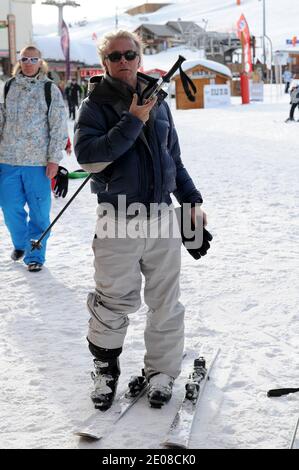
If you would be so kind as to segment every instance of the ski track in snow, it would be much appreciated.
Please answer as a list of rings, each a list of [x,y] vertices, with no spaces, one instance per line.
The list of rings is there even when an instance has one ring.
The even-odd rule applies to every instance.
[[[281,96],[277,102],[272,94],[265,104],[235,105],[225,109],[173,111],[180,139],[184,163],[204,195],[204,207],[208,214],[209,227],[214,237],[208,256],[195,262],[183,248],[181,298],[186,307],[186,348],[190,350],[199,342],[208,353],[219,346],[221,351],[206,387],[194,427],[191,448],[288,448],[298,412],[298,393],[270,400],[265,394],[269,388],[298,386],[298,314],[299,168],[297,127],[283,124],[289,108],[287,97]],[[183,396],[183,379],[191,360],[187,358],[185,370],[176,382],[172,400],[161,411],[148,408],[145,397],[101,441],[88,444],[72,435],[72,431],[94,410],[90,401],[92,360],[86,344],[88,314],[85,305],[87,292],[93,289],[93,260],[91,244],[95,222],[96,199],[86,186],[55,226],[49,241],[47,263],[42,273],[28,273],[22,263],[13,263],[10,259],[11,243],[0,213],[0,267],[1,289],[0,320],[0,381],[1,391],[0,448],[158,448]],[[122,373],[118,391],[124,390],[129,377],[141,370],[144,351],[143,338],[146,310],[144,305],[132,318],[121,360]],[[53,198],[52,220],[67,201]],[[78,167],[73,156],[64,158],[63,164],[71,170]],[[70,180],[69,197],[84,180]]]

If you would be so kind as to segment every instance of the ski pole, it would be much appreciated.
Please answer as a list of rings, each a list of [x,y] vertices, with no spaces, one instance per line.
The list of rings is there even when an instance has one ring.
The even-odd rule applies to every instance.
[[[299,418],[298,416],[297,421],[293,434],[291,443],[289,449],[293,449],[293,448],[295,441],[298,428],[299,424]]]
[[[186,59],[183,56],[179,55],[178,59],[168,72],[164,76],[160,78],[156,84],[156,85],[148,99],[149,100],[153,99],[159,92],[162,88],[165,83],[169,83],[171,78],[181,65]]]
[[[290,394],[291,393],[295,393],[299,391],[299,388],[282,388],[278,389],[272,389],[267,392],[267,396],[270,397],[278,397],[284,395]]]
[[[41,242],[55,224],[67,208],[90,179],[92,175],[92,173],[90,173],[85,179],[84,181],[67,203],[59,213],[53,221],[43,233],[40,238],[36,241],[35,240],[31,240],[31,244],[32,248],[31,247],[31,252],[35,249],[41,249]]]

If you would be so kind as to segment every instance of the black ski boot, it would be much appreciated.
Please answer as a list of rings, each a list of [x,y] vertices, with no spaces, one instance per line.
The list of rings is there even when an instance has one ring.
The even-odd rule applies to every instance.
[[[174,379],[166,374],[161,373],[154,375],[149,378],[148,393],[147,392],[148,399],[150,406],[156,408],[160,408],[170,400],[172,395],[172,390]]]
[[[91,372],[91,376],[94,382],[95,390],[91,394],[91,398],[94,403],[95,408],[105,411],[110,408],[113,402],[116,392],[120,371],[119,362],[118,358],[104,362],[98,359],[94,359],[95,372]]]
[[[24,250],[14,249],[11,254],[11,258],[13,261],[17,261],[22,259],[25,253],[25,251]]]

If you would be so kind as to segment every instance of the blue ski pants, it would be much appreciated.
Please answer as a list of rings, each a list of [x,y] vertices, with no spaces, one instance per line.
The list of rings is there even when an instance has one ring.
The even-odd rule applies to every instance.
[[[31,251],[31,239],[37,240],[50,224],[51,192],[50,181],[46,174],[46,166],[16,166],[0,163],[0,203],[4,216],[5,223],[8,229],[15,249],[25,250],[24,263],[36,262],[44,264],[45,260],[46,244],[49,234],[42,240],[42,248]],[[24,209],[27,204],[28,212]]]

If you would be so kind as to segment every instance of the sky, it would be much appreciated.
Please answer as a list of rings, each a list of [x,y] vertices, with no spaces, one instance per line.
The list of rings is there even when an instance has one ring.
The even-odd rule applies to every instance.
[[[64,18],[67,22],[78,21],[85,18],[90,19],[98,18],[101,16],[110,16],[116,14],[116,8],[120,13],[131,7],[144,3],[142,0],[109,0],[109,2],[98,0],[76,0],[81,6],[76,8],[72,7],[64,7]],[[36,0],[36,4],[32,7],[33,15],[33,23],[43,24],[56,23],[58,16],[58,9],[53,6],[42,5],[42,0]],[[163,0],[160,2],[163,3]]]

